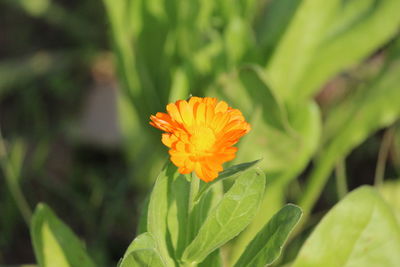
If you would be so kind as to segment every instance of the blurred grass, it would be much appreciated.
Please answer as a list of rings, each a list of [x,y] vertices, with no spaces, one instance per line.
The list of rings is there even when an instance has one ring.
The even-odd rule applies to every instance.
[[[260,217],[240,241],[248,239],[282,203],[288,200],[301,202],[311,216],[306,230],[293,241],[294,247],[307,235],[307,230],[345,193],[344,182],[350,190],[364,183],[372,183],[385,127],[393,130],[393,140],[387,145],[386,158],[379,163],[381,169],[376,171],[385,180],[400,177],[399,74],[400,49],[398,6],[397,0],[373,1],[326,1],[275,0],[219,1],[104,0],[104,5],[94,0],[73,3],[65,0],[8,0],[0,2],[0,21],[3,26],[0,36],[0,124],[6,146],[2,153],[13,161],[19,187],[6,186],[7,167],[2,170],[0,182],[0,264],[17,264],[34,261],[28,233],[16,206],[15,195],[23,194],[29,208],[41,201],[50,203],[64,221],[87,241],[89,252],[100,266],[109,266],[117,261],[134,236],[142,201],[167,156],[166,150],[159,141],[159,133],[148,125],[148,115],[164,110],[167,103],[193,95],[213,95],[226,100],[233,106],[241,109],[254,128],[240,144],[239,161],[249,161],[264,157],[262,164],[267,173],[269,186]],[[117,117],[111,117],[119,126],[114,143],[103,143],[84,135],[82,126],[89,104],[100,90],[106,90],[117,99]],[[286,261],[294,257],[298,246],[287,253]],[[332,170],[337,165],[338,182],[332,180]],[[112,97],[98,105],[112,106]],[[107,120],[99,114],[94,123]],[[360,179],[360,169],[369,174]]]

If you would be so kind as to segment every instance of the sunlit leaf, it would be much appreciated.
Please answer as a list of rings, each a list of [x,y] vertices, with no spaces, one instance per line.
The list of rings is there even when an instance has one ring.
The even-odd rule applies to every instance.
[[[193,208],[190,213],[189,223],[190,227],[187,237],[188,243],[184,245],[188,245],[195,237],[212,210],[216,207],[223,197],[224,191],[222,182],[218,183],[214,183],[211,187],[201,186],[204,184],[211,184],[200,181],[200,188],[209,188],[199,196],[197,200],[195,198]]]
[[[146,249],[153,249],[156,247],[154,239],[149,233],[145,232],[136,237],[128,247],[124,255],[124,257],[128,256],[131,252],[135,250]]]
[[[234,16],[228,23],[227,28],[224,34],[225,46],[225,50],[227,54],[228,62],[233,65],[236,65],[244,56],[248,50],[251,45],[251,30],[250,25],[239,16]]]
[[[201,262],[212,252],[237,235],[248,225],[256,213],[264,192],[265,182],[265,175],[259,170],[252,169],[245,172],[237,179],[232,187],[224,196],[220,203],[213,209],[200,229],[196,237],[189,246],[185,249],[182,260],[188,263],[197,263]]]
[[[299,207],[289,204],[284,207],[277,213],[271,219],[249,244],[235,265],[235,267],[262,267],[273,263],[280,255],[282,248],[288,237],[288,236],[300,219],[302,213]]]
[[[262,160],[260,159],[261,160],[250,161],[252,162],[247,162],[231,166],[224,170],[224,171],[220,172],[218,178],[208,183],[202,183],[201,182],[199,191],[195,198],[195,202],[197,202],[203,194],[209,190],[214,184],[226,179],[238,176],[239,175],[246,170],[255,165]]]
[[[186,179],[177,172],[177,168],[170,162],[168,162],[163,169],[157,179],[150,197],[148,212],[148,221],[147,230],[155,239],[157,249],[159,252],[163,262],[168,266],[175,266],[173,259],[174,250],[170,243],[167,242],[167,236],[171,235],[172,241],[176,247],[181,244],[179,241],[185,237],[187,214],[188,208],[187,210],[188,201],[176,201],[189,192]],[[181,185],[185,187],[182,192],[176,191],[173,193],[179,195],[173,195],[170,190],[171,186],[173,183]],[[174,214],[169,213],[170,205],[173,205]]]
[[[197,266],[202,267],[222,267],[223,265],[222,261],[222,257],[220,249],[217,249],[206,257],[206,259]]]
[[[305,192],[302,196],[300,204],[304,211],[308,212],[321,191],[338,159],[345,157],[350,151],[366,139],[370,135],[379,129],[390,125],[398,119],[400,115],[400,77],[398,74],[400,70],[400,62],[393,63],[366,85],[361,87],[356,93],[335,107],[327,116],[324,137],[324,148],[316,164],[316,167],[312,174]]]
[[[189,231],[188,227],[189,219],[189,200],[190,184],[184,176],[180,175],[175,178],[176,179],[170,180],[168,187],[168,213],[167,218],[168,239],[170,240],[174,253],[174,258],[180,258],[185,247],[188,241],[188,235]],[[175,170],[177,168],[174,166]]]
[[[142,267],[146,266],[157,267],[165,267],[165,266],[161,260],[161,259],[156,250],[152,249],[138,249],[140,250],[135,250],[125,257],[123,261],[121,262],[120,267]]]
[[[62,221],[57,218],[50,208],[43,204],[39,204],[36,209],[32,218],[31,229],[31,236],[35,253],[39,266],[44,267],[51,267],[55,266],[64,267],[72,267],[76,266],[89,267],[95,266],[94,264],[86,253],[83,245],[79,239],[74,234]]]
[[[239,150],[235,162],[243,162],[251,158],[261,158],[265,159],[258,165],[263,169],[271,173],[288,172],[288,166],[287,162],[291,162],[291,167],[295,168],[297,172],[303,168],[315,150],[319,141],[320,127],[320,119],[319,110],[316,104],[312,102],[300,102],[292,106],[285,106],[267,84],[267,80],[262,70],[256,66],[248,66],[245,68],[241,69],[237,75],[226,76],[221,83],[221,87],[215,88],[209,93],[220,98],[227,99],[232,106],[241,110],[248,121],[250,122],[252,129],[239,143]]]
[[[260,11],[261,15],[258,16],[255,25],[255,32],[258,43],[259,43],[261,58],[259,58],[257,62],[261,64],[265,64],[270,58],[290,23],[298,7],[302,0],[272,0]]]
[[[154,240],[152,236],[148,233],[144,233],[135,238],[135,239],[130,245],[125,253],[123,258],[119,266],[124,267],[140,267],[145,266],[164,267],[160,257],[156,250],[156,245]]]
[[[319,106],[313,101],[298,102],[285,105],[268,85],[268,76],[256,66],[248,66],[241,69],[238,74],[225,77],[221,83],[221,87],[215,88],[209,92],[223,99],[228,99],[232,106],[241,110],[251,125],[252,129],[239,143],[239,149],[235,162],[241,162],[251,158],[263,158],[263,161],[257,165],[274,177],[273,182],[267,187],[265,196],[262,205],[263,212],[257,214],[250,226],[238,237],[238,241],[233,245],[232,262],[236,261],[247,245],[268,221],[271,217],[283,204],[282,196],[287,183],[299,175],[314,154],[319,144],[321,125]]]
[[[385,199],[387,203],[393,210],[400,225],[400,183],[398,178],[397,180],[391,181],[387,181],[382,185],[379,187],[379,191],[384,199]]]
[[[302,1],[296,13],[273,56],[267,68],[272,88],[285,99],[293,101],[300,101],[312,95],[330,78],[339,72],[355,64],[372,53],[380,46],[389,40],[398,29],[400,21],[397,10],[400,10],[400,2],[396,0],[384,0],[380,1],[370,0],[354,0],[350,1],[334,0],[309,0]]]
[[[308,266],[306,267],[319,266],[372,266],[399,266],[400,262],[400,227],[391,210],[374,189],[370,187],[364,186],[351,193],[334,207],[322,220],[311,235],[306,241],[292,267]]]

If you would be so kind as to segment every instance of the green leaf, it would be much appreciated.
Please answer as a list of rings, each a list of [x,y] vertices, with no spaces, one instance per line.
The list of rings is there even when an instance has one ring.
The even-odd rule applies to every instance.
[[[136,237],[128,247],[124,255],[124,257],[128,256],[129,254],[135,250],[146,249],[153,249],[156,247],[154,239],[149,233],[145,232]]]
[[[187,244],[188,238],[187,240],[189,229],[188,230],[189,218],[189,213],[188,215],[189,208],[189,204],[190,182],[187,181],[183,175],[180,175],[171,181],[170,182],[168,190],[168,213],[167,220],[168,234],[169,242],[171,243],[175,259],[179,259],[183,252],[183,251]],[[174,166],[175,170],[177,168]]]
[[[283,130],[288,126],[286,110],[284,109],[280,100],[267,84],[267,80],[262,69],[254,65],[249,65],[249,66],[240,70],[238,78],[240,82],[246,90],[250,97],[251,101],[250,106],[252,106],[256,103],[262,107],[262,116],[265,122],[275,128]]]
[[[190,93],[190,87],[188,75],[187,73],[187,69],[180,67],[174,71],[174,73],[172,79],[170,92],[169,97],[169,102],[174,102],[180,99],[185,99],[189,97]]]
[[[201,182],[199,191],[195,198],[195,202],[197,202],[204,193],[208,191],[211,187],[211,186],[220,181],[230,178],[235,177],[239,175],[243,172],[252,167],[262,160],[263,159],[259,159],[259,160],[252,161],[239,164],[229,167],[223,171],[219,173],[218,178],[208,183],[202,183]]]
[[[324,147],[309,180],[308,184],[300,202],[300,205],[305,213],[308,213],[322,190],[332,170],[338,159],[343,158],[354,148],[365,140],[370,135],[377,130],[390,125],[400,117],[400,78],[399,74],[400,68],[400,61],[392,63],[372,80],[366,85],[362,85],[357,92],[332,110],[327,116],[324,135]]]
[[[265,8],[261,10],[261,14],[256,21],[255,26],[255,32],[257,40],[259,44],[261,55],[261,60],[256,61],[261,64],[264,64],[268,61],[282,37],[294,16],[295,13],[298,7],[302,0],[272,0]]]
[[[232,106],[241,110],[252,127],[251,131],[243,137],[239,144],[239,150],[235,162],[243,162],[251,158],[261,158],[265,159],[258,165],[263,169],[271,173],[294,172],[291,170],[289,172],[287,162],[291,162],[291,168],[289,169],[296,169],[295,175],[304,168],[317,146],[319,140],[320,130],[320,118],[318,106],[312,102],[308,102],[298,103],[294,106],[285,106],[267,84],[267,80],[263,72],[256,66],[251,65],[241,69],[238,73],[228,77],[224,77],[220,87],[217,87],[209,93],[223,99],[227,99]]]
[[[228,24],[224,33],[225,49],[227,56],[228,62],[234,67],[243,57],[248,50],[251,45],[252,36],[251,35],[251,29],[249,23],[242,18],[238,16],[234,16],[229,20]]]
[[[372,131],[392,124],[400,115],[400,105],[398,105],[400,98],[400,78],[398,74],[400,70],[400,60],[387,69],[385,69],[366,85],[362,85],[355,93],[343,101],[329,112],[326,123],[326,135],[324,139],[324,143],[334,142],[341,143],[340,147],[344,147],[345,144],[355,147],[369,135]],[[357,117],[357,120],[352,119]]]
[[[252,169],[242,174],[235,182],[231,188],[224,196],[220,203],[213,209],[200,229],[196,237],[185,250],[182,259],[185,263],[200,263],[212,252],[240,233],[251,221],[257,211],[263,195],[265,186],[265,174],[261,171],[256,169]]]
[[[156,251],[157,250],[151,249],[138,249],[140,250],[135,250],[125,257],[123,261],[121,262],[120,267],[142,267],[146,266],[157,267],[163,267],[165,266],[162,262],[160,257]]]
[[[8,150],[7,152],[4,142],[3,138],[0,131],[0,169],[3,173],[5,180],[6,184],[26,223],[29,225],[31,220],[32,212],[30,206],[25,198],[21,188],[21,182],[24,159],[26,155],[27,149],[27,145],[21,140],[17,140],[11,143],[9,152]]]
[[[221,200],[224,193],[223,184],[222,182],[216,183],[211,187],[207,187],[210,188],[206,192],[202,194],[198,201],[195,201],[193,208],[190,213],[189,224],[190,228],[187,234],[188,240],[187,244],[185,244],[185,247],[195,238],[204,222],[210,214],[210,213],[218,204]],[[207,184],[211,184],[200,181],[200,185]]]
[[[299,102],[294,105],[284,105],[268,85],[266,75],[255,66],[249,66],[240,70],[239,74],[227,77],[221,82],[221,86],[214,88],[210,93],[227,100],[236,108],[240,109],[252,127],[251,131],[240,140],[238,153],[235,162],[239,162],[251,158],[262,157],[263,161],[259,163],[260,168],[272,175],[273,181],[267,188],[267,192],[262,203],[262,213],[258,213],[250,225],[238,238],[238,242],[233,243],[232,263],[236,261],[247,245],[268,221],[274,213],[276,213],[283,204],[282,195],[287,183],[299,175],[314,154],[319,144],[321,125],[320,112],[317,104],[312,101]]]
[[[398,178],[397,180],[391,181],[387,181],[378,188],[382,196],[386,201],[387,203],[393,210],[400,225],[400,182]]]
[[[216,184],[209,190],[203,194],[194,205],[189,216],[190,184],[184,176],[179,174],[176,167],[172,163],[168,163],[159,176],[157,180],[150,198],[148,214],[148,223],[147,228],[149,232],[156,240],[156,246],[164,262],[169,261],[166,266],[171,266],[181,258],[183,251],[196,235],[200,227],[208,215],[210,211],[219,201],[223,193],[222,184]]]
[[[263,159],[258,159],[260,160],[256,160],[249,162],[247,162],[235,165],[232,166],[219,173],[218,180],[223,180],[225,179],[234,177],[239,175],[250,168],[254,166],[262,160]],[[207,184],[213,184],[213,182],[211,182]]]
[[[171,226],[175,230],[172,234],[172,238],[176,243],[179,238],[179,235],[184,235],[184,231],[179,231],[179,226],[185,227],[185,225],[187,214],[185,214],[181,217],[184,221],[176,221],[176,224],[172,225],[171,224],[172,217],[168,215],[171,202],[171,197],[173,197],[170,191],[170,186],[175,180],[177,184],[187,183],[186,179],[177,172],[177,169],[169,160],[163,169],[157,179],[150,197],[149,208],[147,219],[147,230],[155,239],[157,249],[164,263],[168,266],[176,266],[172,257],[173,253],[170,237],[168,232],[171,230]],[[175,211],[181,210],[180,207],[176,207]],[[184,194],[188,192],[181,192]],[[179,204],[176,201],[175,204]],[[183,205],[187,205],[187,203]],[[178,218],[174,219],[178,220]]]
[[[218,249],[214,251],[209,255],[208,255],[206,259],[197,266],[199,267],[221,267],[223,266],[221,253],[220,249]]]
[[[140,204],[140,215],[137,229],[136,233],[139,234],[141,234],[147,232],[147,227],[148,211],[150,196],[149,196],[144,199],[143,203]]]
[[[24,140],[15,140],[11,145],[8,157],[9,162],[10,166],[6,170],[8,171],[4,174],[6,175],[14,178],[13,183],[17,185],[20,181],[18,180],[21,179],[21,173],[23,169],[23,165],[25,156],[27,152],[27,144],[22,141]],[[3,160],[1,156],[0,158],[2,160]]]
[[[138,266],[136,267],[149,266],[164,266],[160,257],[156,250],[156,245],[154,240],[150,233],[144,233],[135,238],[135,239],[130,245],[125,253],[123,258],[119,266],[124,267],[131,267]]]
[[[298,256],[292,267],[298,267],[305,266],[309,267],[316,266],[361,266],[366,267],[371,266],[399,266],[400,260],[400,228],[392,212],[376,191],[370,187],[364,186],[352,192],[340,202],[325,216],[305,243],[300,251]]]
[[[393,154],[394,155],[392,158],[394,167],[396,171],[397,176],[400,177],[400,123],[397,123],[396,127],[395,128],[395,132],[393,142],[393,148],[392,146]],[[399,50],[399,55],[400,53],[400,48]]]
[[[339,72],[356,64],[361,60],[368,56],[390,39],[397,32],[400,22],[400,17],[397,12],[400,8],[400,2],[396,0],[354,0],[350,1],[334,0],[308,0],[301,3],[287,31],[284,35],[267,68],[273,89],[281,96],[291,102],[300,101],[311,96],[329,79]]]
[[[253,267],[270,265],[278,258],[281,253],[282,248],[290,233],[299,221],[302,214],[301,209],[294,205],[288,204],[277,213],[272,218],[256,236],[247,247],[235,265],[237,267]]]
[[[51,267],[55,266],[64,267],[73,267],[77,266],[88,267],[95,266],[89,257],[86,253],[83,245],[79,239],[74,234],[45,204],[39,204],[36,209],[32,218],[31,227],[31,234],[35,255],[40,267]]]

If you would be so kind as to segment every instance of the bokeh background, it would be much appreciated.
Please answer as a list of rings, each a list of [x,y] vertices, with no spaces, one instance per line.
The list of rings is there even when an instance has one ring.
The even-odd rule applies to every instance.
[[[31,213],[38,202],[46,202],[85,242],[90,254],[100,266],[113,266],[134,237],[143,205],[154,180],[167,156],[167,151],[160,142],[160,133],[148,125],[149,115],[165,110],[166,103],[191,96],[215,96],[242,110],[254,129],[239,145],[240,149],[235,163],[263,158],[261,166],[267,173],[269,185],[259,218],[248,232],[253,232],[285,202],[299,203],[310,215],[304,231],[292,243],[285,256],[291,260],[309,231],[329,209],[349,191],[363,184],[374,184],[383,191],[399,192],[400,162],[400,6],[398,0],[331,0],[327,1],[285,0],[170,0],[106,0],[102,1],[30,0],[1,0],[0,5],[0,153],[2,166],[0,180],[0,266],[35,262],[28,225]]]

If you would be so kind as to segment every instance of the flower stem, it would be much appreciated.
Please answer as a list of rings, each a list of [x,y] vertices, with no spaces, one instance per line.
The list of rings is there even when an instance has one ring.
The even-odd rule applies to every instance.
[[[336,181],[337,191],[339,199],[341,199],[347,194],[348,190],[346,172],[346,167],[344,159],[341,159],[337,162],[335,170],[335,175]]]
[[[188,211],[190,215],[195,203],[195,199],[199,191],[200,179],[199,180],[193,172],[191,175],[190,193],[189,198],[189,202]]]
[[[191,173],[190,186],[189,199],[187,215],[188,215],[187,227],[188,231],[186,235],[186,245],[189,245],[192,236],[191,234],[192,222],[193,224],[192,217],[192,213],[195,203],[195,199],[197,195],[199,190],[200,180],[194,173]],[[183,262],[180,264],[184,267],[196,267],[198,263],[192,262]]]
[[[382,184],[384,180],[384,176],[386,165],[386,163],[390,149],[390,147],[393,141],[395,132],[394,127],[390,127],[384,134],[381,145],[379,151],[374,181],[375,186],[378,186]]]

